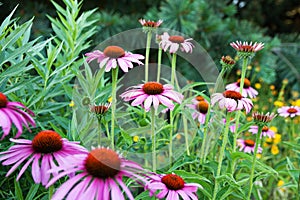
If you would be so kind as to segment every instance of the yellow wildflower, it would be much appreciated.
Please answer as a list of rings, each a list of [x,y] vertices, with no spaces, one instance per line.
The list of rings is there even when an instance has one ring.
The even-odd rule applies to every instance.
[[[69,104],[70,107],[74,107],[75,105],[74,101],[72,99],[71,102]]]
[[[278,187],[280,187],[284,185],[284,181],[283,180],[279,180],[277,184]]]
[[[262,154],[258,153],[257,152],[256,158],[260,159],[262,156]]]
[[[107,101],[110,103],[112,102],[112,97],[109,97]]]
[[[248,65],[247,68],[248,70],[252,70],[252,66],[250,65]]]
[[[288,82],[288,79],[283,79],[282,83],[285,85],[288,84],[289,80]]]
[[[291,92],[293,97],[294,98],[298,98],[300,94],[299,93],[298,91],[293,91]],[[298,99],[299,101],[300,101],[300,99]],[[298,103],[300,104],[300,102]]]
[[[177,134],[176,137],[176,139],[180,140],[181,138],[181,134]]]
[[[275,133],[279,131],[278,130],[277,127],[273,126],[272,125],[269,129],[275,132]]]
[[[293,107],[294,106],[299,106],[300,108],[300,99],[298,99],[292,102]]]
[[[274,85],[270,85],[270,89],[273,90],[275,90],[275,86]]]
[[[275,137],[273,139],[273,144],[277,144],[281,142],[281,135],[277,133],[275,133]]]
[[[279,149],[277,145],[272,145],[271,149],[271,153],[274,155],[277,155],[279,153]]]
[[[261,89],[261,84],[259,83],[255,83],[255,85],[254,85],[256,89]]]
[[[259,67],[261,66],[257,66],[256,68],[255,66],[255,71],[258,72],[259,72],[261,68]]]
[[[285,106],[283,105],[285,104],[281,101],[276,100],[274,103],[274,106],[279,107]]]
[[[138,142],[139,140],[139,136],[133,136],[133,140],[134,142]]]

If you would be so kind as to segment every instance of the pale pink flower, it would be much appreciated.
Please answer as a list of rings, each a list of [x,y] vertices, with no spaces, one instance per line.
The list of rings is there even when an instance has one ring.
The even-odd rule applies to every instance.
[[[254,44],[252,41],[248,44],[248,42],[247,42],[235,41],[237,42],[233,42],[229,44],[235,49],[240,52],[256,52],[264,48],[264,43],[260,42],[260,43],[255,42]]]
[[[193,119],[197,119],[200,124],[204,124],[206,119],[207,111],[208,113],[209,104],[206,100],[198,101],[195,99],[193,102],[193,104],[187,104],[188,107],[192,109],[192,117]]]
[[[59,187],[54,195],[53,194],[52,200],[72,199],[85,200],[90,200],[94,199],[103,200],[122,200],[126,199],[135,200],[129,189],[123,181],[123,177],[130,177],[137,181],[146,182],[144,178],[139,175],[144,170],[138,164],[120,157],[117,153],[110,149],[104,148],[96,148],[89,152],[65,158],[64,164],[56,168],[51,169],[50,172],[59,173],[51,180],[50,180],[46,187],[48,187],[55,183],[57,180],[71,173],[75,173],[76,174]]]
[[[71,142],[66,139],[61,138],[59,134],[53,131],[49,130],[39,132],[32,140],[33,141],[25,139],[9,139],[13,142],[18,143],[7,150],[9,151],[1,152],[0,155],[0,160],[2,163],[2,165],[13,165],[6,175],[7,177],[15,171],[17,167],[22,166],[22,167],[17,177],[17,181],[21,177],[30,164],[32,163],[32,175],[34,182],[38,184],[41,183],[45,186],[47,184],[50,177],[49,169],[56,167],[56,162],[60,165],[64,163],[64,157],[68,155],[72,155],[80,153],[85,152],[85,149],[78,144],[80,142]]]
[[[105,71],[108,72],[113,68],[116,68],[118,65],[124,72],[128,72],[128,68],[133,68],[133,64],[131,63],[136,63],[140,65],[144,64],[138,60],[144,59],[144,56],[139,54],[134,54],[130,52],[124,51],[124,49],[118,46],[109,46],[105,48],[103,52],[96,50],[92,52],[84,54],[87,56],[87,62],[91,62],[91,61],[96,59],[99,64],[99,67],[102,68],[105,66]]]
[[[169,49],[170,54],[171,53],[176,53],[180,47],[181,52],[191,53],[194,47],[193,43],[189,42],[193,40],[192,38],[184,39],[184,37],[182,36],[177,35],[171,36],[166,32],[164,34],[160,36],[160,40],[161,40],[159,44],[161,47],[165,52]]]
[[[258,94],[258,93],[255,89],[251,87],[251,84],[249,79],[245,78],[244,82],[244,86],[242,92],[242,96],[244,97],[255,98]],[[239,92],[240,90],[240,78],[238,81],[227,85],[226,88],[227,90],[231,90]]]
[[[16,138],[20,137],[23,131],[23,123],[30,133],[31,131],[29,128],[28,123],[35,127],[36,125],[32,117],[33,115],[34,117],[34,113],[21,103],[19,102],[9,102],[4,94],[0,92],[0,126],[2,127],[3,133],[3,134],[0,140],[2,140],[8,135],[11,130],[12,124],[16,125],[17,131],[15,138]],[[22,109],[19,108],[24,108],[25,110],[24,112]]]
[[[268,136],[270,138],[274,138],[275,136],[275,132],[268,128],[270,127],[267,126],[263,126],[261,135],[261,139],[263,135],[264,137]],[[250,129],[248,131],[254,134],[257,134],[258,132],[258,126],[256,125],[252,125],[254,126],[250,126]]]
[[[222,93],[218,93],[212,94],[211,102],[213,106],[214,105],[218,102],[219,103],[219,107],[222,109],[226,108],[228,112],[231,112],[239,110],[245,109],[246,113],[249,113],[253,106],[252,100],[244,97],[238,92],[230,90],[228,90]]]
[[[150,191],[150,196],[156,195],[155,196],[160,199],[173,200],[178,200],[182,198],[184,200],[198,200],[198,198],[195,193],[197,192],[198,188],[203,188],[200,184],[194,183],[187,183],[179,176],[175,174],[169,174],[165,175],[161,174],[161,175],[157,174],[157,175],[150,176],[150,181],[146,184],[145,188]],[[159,191],[158,194],[154,194],[158,191]]]
[[[242,140],[244,139],[238,139],[237,141],[237,145],[241,148],[238,150],[243,151],[246,153],[254,153],[255,147],[256,145],[254,141],[250,139]],[[257,151],[257,153],[262,153],[262,149],[263,150],[260,146],[259,144]]]
[[[123,100],[125,101],[129,101],[133,100],[131,103],[132,106],[137,106],[141,105],[148,112],[152,106],[157,110],[159,105],[162,104],[171,110],[175,109],[174,108],[174,105],[172,101],[173,101],[180,104],[181,103],[183,99],[183,95],[173,90],[173,86],[169,84],[163,85],[157,82],[148,82],[146,83],[131,87],[127,91],[120,95]]]
[[[163,20],[161,20],[161,19],[156,22],[154,21],[142,19],[139,20],[140,23],[143,27],[156,28],[160,26],[163,22]]]
[[[289,117],[294,118],[292,117],[299,116],[300,114],[300,107],[296,106],[284,106],[280,108],[278,108],[277,112],[278,110],[279,115],[286,118]]]

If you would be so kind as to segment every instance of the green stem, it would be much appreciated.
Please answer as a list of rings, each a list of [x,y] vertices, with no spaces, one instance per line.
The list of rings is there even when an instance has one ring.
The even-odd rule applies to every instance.
[[[149,64],[149,58],[150,48],[152,36],[152,32],[150,30],[147,34],[146,48],[145,63],[145,82],[148,82]]]
[[[217,78],[216,83],[214,89],[214,91],[215,93],[219,91],[219,86],[220,88],[221,81],[225,73],[226,69],[224,68],[223,67]]]
[[[229,127],[231,115],[231,112],[228,112],[226,116],[226,122],[225,129],[224,131],[222,144],[218,160],[218,164],[217,173],[215,177],[215,183],[213,197],[212,199],[215,200],[218,190],[219,184],[217,178],[220,176],[221,172],[223,157],[225,150],[226,144],[227,146],[228,137]]]
[[[116,89],[117,85],[118,71],[118,67],[116,67],[116,68],[112,70],[112,96],[111,113],[111,147],[114,151],[114,130],[115,120],[116,104],[117,103],[116,98]]]
[[[248,61],[248,59],[246,58],[243,59],[242,69],[240,83],[240,92],[242,95],[244,85],[245,77],[247,69]]]
[[[258,131],[256,135],[255,147],[253,157],[252,166],[250,174],[249,185],[250,183],[249,187],[249,191],[247,199],[250,200],[253,186],[253,182],[255,167],[257,158],[256,157],[258,148],[260,144],[261,139],[261,135],[263,127],[264,126],[258,126]]]
[[[48,192],[49,196],[49,200],[51,200],[53,195],[54,189],[54,185],[51,185],[49,188],[49,194]]]
[[[152,168],[153,172],[156,172],[156,143],[155,126],[155,109],[153,108],[151,108],[151,129],[152,145]]]
[[[189,144],[188,137],[188,129],[187,120],[185,116],[183,114],[182,118],[183,116],[183,123],[184,129],[185,139],[186,147],[187,155],[190,156]]]
[[[105,125],[106,133],[108,138],[110,138],[110,135],[108,123],[106,121]]]
[[[171,71],[171,84],[174,85],[176,73],[176,60],[177,54],[175,53],[173,53],[172,56]]]
[[[300,198],[300,176],[299,174],[298,180],[297,189],[296,196],[296,200],[299,200]]]
[[[97,116],[98,122],[98,128],[99,132],[98,137],[98,145],[102,146],[101,145],[102,132],[101,129],[101,116]]]
[[[169,158],[170,166],[171,166],[173,161],[172,158],[173,155],[172,148],[173,132],[174,124],[173,120],[174,122],[173,115],[173,111],[170,111],[170,127],[169,142]]]
[[[203,138],[201,147],[200,160],[201,165],[203,165],[204,164],[206,159],[205,152],[205,146],[208,129],[208,127],[210,112],[210,108],[209,106],[205,121],[203,133]]]
[[[157,82],[161,81],[160,80],[161,67],[162,53],[162,48],[159,47],[158,54],[158,61],[157,66],[158,64],[157,75]]]

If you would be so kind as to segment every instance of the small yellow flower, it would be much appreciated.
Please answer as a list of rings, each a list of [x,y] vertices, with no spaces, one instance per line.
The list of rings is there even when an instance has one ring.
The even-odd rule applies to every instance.
[[[290,92],[292,93],[293,98],[298,98],[300,95],[298,91],[294,91]]]
[[[262,156],[262,154],[258,153],[257,152],[256,158],[260,159]]]
[[[133,136],[133,140],[134,142],[138,142],[139,140],[139,136]]]
[[[239,77],[241,74],[241,70],[238,69],[236,72],[236,73]]]
[[[176,139],[180,140],[181,138],[181,134],[177,134],[176,137]]]
[[[252,66],[250,65],[248,65],[247,68],[248,70],[252,70]]]
[[[277,127],[273,126],[272,125],[269,129],[275,132],[275,133],[279,131],[278,130]]]
[[[273,139],[273,144],[277,144],[281,142],[281,135],[277,133],[275,133],[275,137]]]
[[[273,139],[271,138],[266,138],[265,142],[263,144],[264,147],[268,147],[273,143]]]
[[[74,101],[72,99],[71,102],[69,104],[70,107],[74,107],[75,105]]]
[[[270,85],[270,89],[273,90],[275,90],[275,86],[274,85]]]
[[[112,102],[112,97],[109,97],[107,101],[110,103]]]
[[[255,83],[255,85],[254,85],[256,89],[261,89],[261,84],[259,83]]]
[[[275,90],[273,90],[272,93],[273,96],[275,96],[279,93]]]
[[[252,117],[250,116],[248,116],[247,119],[247,121],[252,121]]]
[[[279,153],[279,149],[277,145],[272,145],[271,149],[271,153],[274,155],[277,155]]]
[[[284,185],[284,181],[283,180],[279,180],[277,184],[278,187],[280,187]]]
[[[258,72],[261,70],[260,66],[256,66],[258,67],[255,67],[255,71]]]
[[[300,99],[298,99],[292,102],[293,107],[294,106],[299,106],[300,108]]]
[[[283,79],[282,83],[285,85],[288,84],[289,80],[288,82],[288,79]]]
[[[285,106],[283,105],[285,104],[281,101],[276,100],[274,103],[274,106],[279,107]]]

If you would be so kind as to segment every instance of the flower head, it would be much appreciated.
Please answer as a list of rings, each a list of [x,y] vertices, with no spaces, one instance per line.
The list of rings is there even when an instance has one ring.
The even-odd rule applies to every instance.
[[[15,125],[17,129],[17,134],[16,132],[15,138],[19,138],[23,131],[22,125],[23,127],[23,123],[29,132],[30,130],[28,124],[28,123],[35,127],[36,125],[32,117],[33,115],[34,117],[34,113],[21,103],[19,102],[10,102],[4,94],[0,92],[0,126],[2,127],[3,133],[3,134],[0,140],[3,140],[9,133],[13,124]],[[25,110],[24,112],[22,109],[19,108],[24,108]]]
[[[276,114],[272,113],[270,115],[269,111],[267,114],[264,114],[261,112],[262,113],[256,112],[255,111],[252,115],[254,121],[260,126],[265,126],[277,116]]]
[[[154,21],[142,19],[139,20],[140,23],[143,27],[143,31],[147,33],[148,32],[152,32],[156,30],[163,22],[163,20],[161,20],[161,19],[156,22]]]
[[[296,106],[284,106],[282,107],[277,110],[280,116],[287,118],[288,117],[292,118],[296,116],[299,116],[300,114],[300,107]]]
[[[242,94],[243,97],[255,98],[258,94],[258,93],[255,89],[251,87],[251,83],[249,79],[245,78],[244,80],[244,84]],[[233,83],[227,85],[226,88],[227,90],[231,90],[239,92],[240,90],[240,80],[241,82],[240,78],[237,82]]]
[[[241,148],[238,150],[243,151],[246,153],[254,153],[255,147],[256,146],[255,141],[254,141],[250,139],[242,140],[244,139],[238,139],[237,141],[237,145]],[[259,144],[257,151],[257,153],[262,153],[262,149]]]
[[[165,52],[169,49],[170,54],[171,53],[176,53],[180,47],[181,52],[192,53],[194,46],[190,41],[194,39],[190,38],[186,39],[182,36],[177,35],[171,36],[166,32],[160,37],[161,40],[159,44],[161,47]]]
[[[192,116],[193,119],[197,119],[200,124],[204,124],[205,123],[206,115],[208,111],[209,107],[209,103],[205,100],[204,99],[200,101],[195,100],[197,101],[196,102],[192,104],[187,104],[188,107],[193,109]],[[199,96],[195,97],[197,98],[198,97],[199,99]]]
[[[222,56],[221,61],[220,59],[220,64],[221,64],[223,68],[228,69],[232,69],[232,68],[235,64],[236,63],[234,59],[233,60],[230,56],[226,55],[228,56]]]
[[[90,110],[91,112],[96,114],[98,116],[103,116],[109,109],[111,105],[111,103],[102,103],[98,105],[90,105]]]
[[[219,103],[219,107],[222,109],[226,108],[228,112],[232,112],[237,110],[241,110],[244,108],[246,111],[246,113],[249,113],[253,106],[253,104],[251,100],[242,96],[240,93],[232,90],[226,90],[226,91],[222,93],[218,93],[212,94],[212,98],[211,101],[212,105],[215,105],[218,101]]]
[[[13,142],[18,143],[7,150],[9,151],[1,152],[0,155],[0,160],[2,163],[2,165],[10,165],[14,164],[11,168],[6,175],[7,176],[14,172],[16,168],[25,162],[20,171],[17,177],[17,181],[32,162],[32,176],[35,183],[42,183],[42,185],[46,185],[50,177],[48,170],[56,166],[56,162],[60,165],[64,163],[63,157],[67,155],[71,155],[80,153],[85,152],[85,149],[78,144],[78,142],[71,142],[66,139],[61,138],[59,134],[53,131],[49,130],[45,130],[40,132],[34,137],[32,141],[24,139],[9,139]]]
[[[130,191],[123,181],[124,176],[145,181],[139,174],[143,169],[137,164],[131,161],[129,161],[121,157],[114,151],[110,149],[100,147],[92,150],[92,151],[65,158],[66,161],[60,166],[49,171],[59,173],[45,186],[48,187],[69,173],[75,173],[76,175],[72,177],[58,188],[52,199],[54,200],[58,200],[66,198],[69,199],[105,199],[117,200],[124,199],[124,195],[121,191],[120,188],[125,192],[127,197],[131,200],[135,200],[134,199]]]
[[[160,192],[155,196],[160,199],[166,199],[171,200],[175,199],[179,200],[181,198],[180,197],[184,200],[194,199],[198,199],[196,195],[193,193],[197,193],[198,188],[202,188],[202,186],[198,184],[194,183],[185,183],[185,182],[182,177],[172,173],[173,174],[159,175],[155,175],[151,176],[149,181],[146,185],[145,187],[149,190],[150,194],[150,196],[152,196],[158,191]]]
[[[263,135],[264,137],[268,136],[270,138],[274,138],[275,136],[275,132],[272,130],[267,126],[263,126],[261,135],[261,139]],[[256,134],[258,133],[258,129],[259,127],[255,125],[254,126],[250,126],[249,132],[254,133],[252,134]]]
[[[256,52],[264,48],[264,43],[259,43],[255,42],[254,45],[251,41],[248,45],[248,42],[246,42],[236,41],[229,44],[236,50],[237,50],[239,56],[243,58],[252,58]]]
[[[172,101],[176,102],[180,104],[182,102],[183,96],[183,95],[173,90],[173,86],[169,84],[163,85],[157,82],[148,82],[146,83],[131,87],[131,88],[119,96],[125,101],[129,101],[133,100],[131,104],[133,106],[135,106],[142,105],[148,113],[152,104],[156,111],[157,110],[160,103],[164,105],[171,110],[175,109],[174,108],[174,103],[173,105]]]
[[[124,72],[128,72],[128,68],[133,68],[133,64],[131,63],[138,63],[139,65],[143,65],[143,63],[138,60],[144,59],[144,56],[139,54],[132,54],[131,52],[127,52],[122,48],[118,46],[107,46],[104,50],[103,52],[96,50],[92,52],[84,54],[87,56],[87,62],[91,62],[93,60],[97,59],[98,64],[99,62],[99,67],[102,68],[105,66],[105,71],[108,72],[113,68],[116,68],[119,64],[119,66]]]

